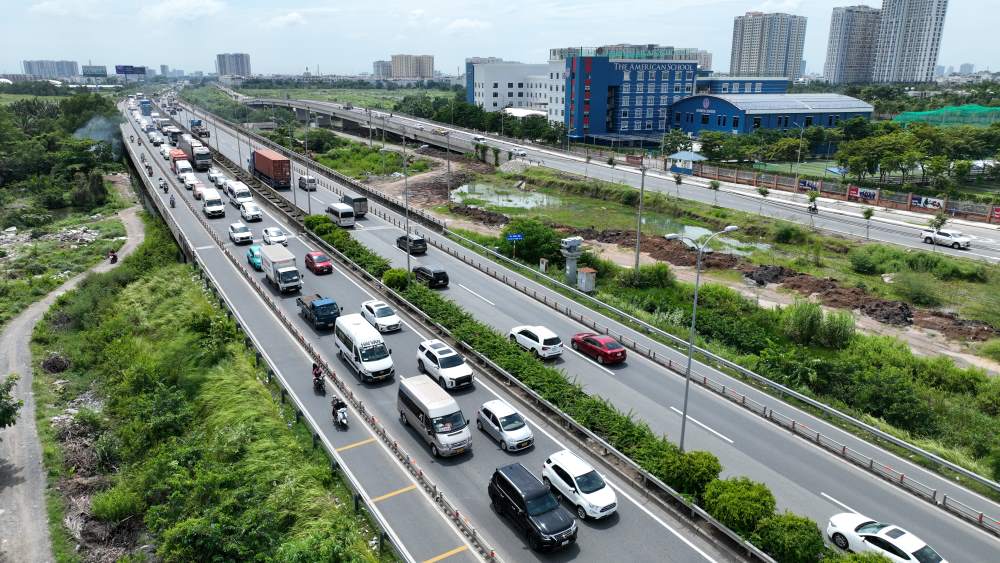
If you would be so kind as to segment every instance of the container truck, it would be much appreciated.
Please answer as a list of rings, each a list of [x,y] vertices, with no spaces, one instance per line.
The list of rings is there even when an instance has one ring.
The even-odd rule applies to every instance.
[[[298,291],[302,288],[301,276],[296,267],[294,255],[284,247],[279,245],[264,245],[261,249],[261,263],[266,279],[282,293]]]
[[[207,127],[203,123],[202,119],[191,119],[189,122],[189,127],[192,133],[193,134],[199,137],[209,137],[210,135]]]
[[[187,155],[187,158],[194,168],[200,171],[206,171],[211,168],[212,158],[210,150],[189,134],[184,134],[179,137],[177,147]]]
[[[141,99],[139,102],[140,111],[143,116],[150,116],[152,112],[152,104],[151,100],[147,99]]]
[[[285,157],[270,149],[264,148],[251,152],[249,163],[250,170],[254,176],[273,188],[279,189],[290,188],[291,169],[289,160]]]
[[[364,217],[368,210],[368,201],[366,197],[362,196],[354,196],[344,194],[341,199],[341,203],[351,206],[354,210],[355,219],[356,218]]]

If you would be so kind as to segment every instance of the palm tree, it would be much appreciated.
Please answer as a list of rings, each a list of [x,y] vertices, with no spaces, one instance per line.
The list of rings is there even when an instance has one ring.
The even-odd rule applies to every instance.
[[[870,207],[866,207],[862,213],[863,216],[866,221],[866,239],[870,239],[870,223],[871,219],[874,214],[874,210]]]
[[[759,214],[763,214],[762,210],[763,204],[765,200],[769,194],[768,188],[764,187],[760,187],[756,190],[761,197],[760,205]]]
[[[720,181],[712,179],[709,183],[709,189],[713,191],[714,201],[714,206],[718,206],[717,198],[717,194],[720,188]]]

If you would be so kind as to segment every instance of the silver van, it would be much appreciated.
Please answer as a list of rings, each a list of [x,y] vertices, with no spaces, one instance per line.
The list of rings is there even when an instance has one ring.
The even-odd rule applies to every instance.
[[[334,328],[334,338],[338,356],[353,369],[361,380],[370,383],[392,378],[395,372],[390,350],[386,345],[381,334],[359,313],[337,316]]]
[[[456,401],[436,383],[424,374],[407,378],[401,378],[397,398],[397,407],[402,425],[412,425],[429,445],[433,456],[454,456],[471,450],[471,435],[468,422]]]

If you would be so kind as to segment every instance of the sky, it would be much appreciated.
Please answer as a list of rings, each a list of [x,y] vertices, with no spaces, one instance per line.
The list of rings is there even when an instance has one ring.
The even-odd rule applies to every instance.
[[[372,72],[372,61],[400,53],[435,55],[435,68],[447,74],[458,74],[466,56],[495,56],[523,62],[545,63],[549,48],[617,43],[650,43],[707,49],[714,54],[713,70],[728,72],[733,17],[752,10],[791,13],[808,17],[804,56],[808,72],[822,73],[832,7],[862,3],[880,7],[881,1],[803,0],[523,0],[489,1],[427,0],[370,0],[365,2],[336,0],[7,0],[0,26],[0,73],[19,73],[24,59],[65,59],[102,65],[131,64],[213,72],[216,52],[249,52],[254,74],[315,72],[345,74]],[[980,69],[1000,70],[1000,49],[990,48],[992,34],[1000,27],[1000,11],[975,0],[952,0],[949,4],[938,63],[947,66],[970,62]]]

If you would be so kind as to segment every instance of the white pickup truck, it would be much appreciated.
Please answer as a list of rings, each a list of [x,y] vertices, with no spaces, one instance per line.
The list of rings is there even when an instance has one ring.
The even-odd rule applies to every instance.
[[[938,231],[928,230],[922,230],[921,237],[926,244],[934,244],[951,247],[955,249],[966,249],[970,247],[971,239],[957,230],[943,229]]]

